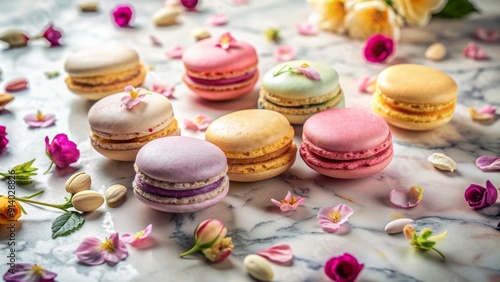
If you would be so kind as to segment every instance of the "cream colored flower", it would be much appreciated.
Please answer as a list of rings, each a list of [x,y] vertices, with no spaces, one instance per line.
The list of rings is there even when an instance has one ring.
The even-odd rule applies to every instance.
[[[436,13],[442,10],[446,4],[448,0],[393,0],[392,3],[398,14],[402,16],[409,25],[422,27],[428,24],[430,20],[432,14]]]
[[[389,5],[384,0],[371,0],[369,1],[364,1],[360,2],[356,1],[348,2],[345,7],[348,12],[345,17],[344,23],[347,29],[349,36],[355,38],[362,39],[364,40],[375,34],[382,34],[390,37],[397,41],[400,35],[400,24],[395,13]]]
[[[344,19],[346,12],[344,6],[345,0],[307,0],[310,6],[313,8],[314,12],[309,19],[310,23],[315,24],[322,30],[333,31],[341,33],[345,32]]]

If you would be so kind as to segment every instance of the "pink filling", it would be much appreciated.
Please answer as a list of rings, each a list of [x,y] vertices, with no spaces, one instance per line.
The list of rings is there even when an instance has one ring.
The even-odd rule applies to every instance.
[[[239,83],[250,79],[255,75],[256,71],[256,69],[252,71],[239,76],[234,76],[236,77],[218,79],[216,80],[204,79],[193,77],[188,74],[186,74],[187,77],[194,82],[198,84],[210,86],[221,86]]]

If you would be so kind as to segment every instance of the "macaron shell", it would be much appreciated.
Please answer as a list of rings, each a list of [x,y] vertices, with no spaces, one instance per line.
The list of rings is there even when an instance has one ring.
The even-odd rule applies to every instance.
[[[377,76],[376,89],[381,93],[397,101],[403,102],[428,104],[441,103],[445,103],[456,99],[458,90],[457,85],[453,79],[445,73],[439,70],[425,66],[413,64],[401,64],[391,66],[385,69]]]
[[[390,132],[388,124],[380,117],[369,112],[357,109],[349,108],[339,108],[323,111],[314,115],[305,122],[303,129],[303,133],[309,141],[317,146],[330,151],[359,151],[375,147],[384,142]]]
[[[150,142],[143,147],[137,155],[136,164],[140,171],[150,177],[158,180],[172,182],[194,182],[203,180],[214,177],[227,169],[227,161],[223,152],[216,146],[206,141],[190,137],[174,136],[170,137],[160,138]]]

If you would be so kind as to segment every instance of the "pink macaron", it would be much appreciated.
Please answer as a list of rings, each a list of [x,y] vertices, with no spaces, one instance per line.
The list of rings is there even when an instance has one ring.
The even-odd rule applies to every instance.
[[[338,108],[324,111],[314,115],[306,121],[303,127],[303,139],[300,149],[300,155],[306,164],[314,170],[326,176],[345,179],[362,178],[372,175],[381,171],[389,164],[393,157],[392,136],[388,124],[381,118],[369,112],[351,108]]]
[[[237,40],[232,37],[230,33],[226,33],[217,38],[210,38],[199,41],[185,51],[182,58],[186,71],[183,76],[183,80],[188,87],[196,94],[205,99],[216,101],[230,100],[244,95],[252,91],[259,77],[258,68],[257,70],[258,59],[256,51],[250,44]]]

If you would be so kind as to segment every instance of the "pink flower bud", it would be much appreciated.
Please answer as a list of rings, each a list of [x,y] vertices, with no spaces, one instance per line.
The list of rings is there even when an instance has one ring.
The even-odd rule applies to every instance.
[[[59,168],[65,168],[79,159],[80,153],[75,143],[69,140],[66,134],[57,134],[49,144],[49,140],[48,135],[45,139],[46,147],[46,155],[50,158],[52,162],[49,168],[45,173],[49,171],[54,163]]]
[[[197,227],[194,234],[195,238],[195,244],[201,248],[208,248],[212,246],[216,243],[224,238],[227,232],[226,228],[220,220],[214,219],[209,219],[200,223]]]

